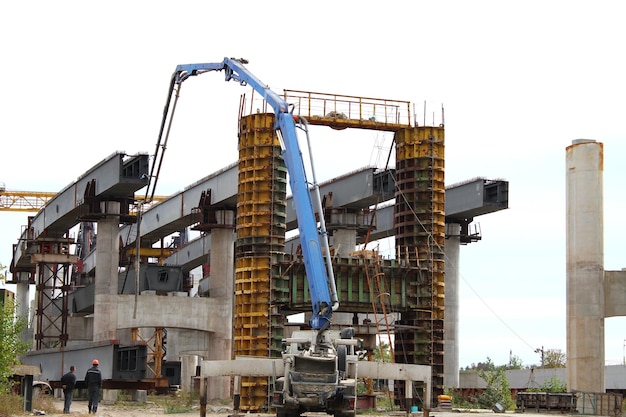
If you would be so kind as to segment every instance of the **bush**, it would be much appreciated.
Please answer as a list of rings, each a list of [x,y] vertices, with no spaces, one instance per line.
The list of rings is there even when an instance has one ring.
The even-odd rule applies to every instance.
[[[470,409],[477,408],[477,405],[468,399],[462,396],[462,392],[457,390],[449,389],[446,393],[451,396],[451,404],[453,408]]]
[[[0,417],[10,417],[23,414],[24,404],[24,397],[20,395],[16,395],[8,391],[0,393]],[[59,412],[55,407],[52,396],[43,394],[39,395],[33,392],[32,405],[32,410],[39,410],[43,411],[47,414],[54,414]]]
[[[58,413],[54,405],[53,396],[51,395],[41,393],[37,395],[33,394],[33,402],[32,406],[33,410],[38,410],[43,411],[47,414],[53,414]]]
[[[21,340],[21,332],[25,329],[27,324],[25,318],[16,318],[15,315],[16,304],[11,300],[6,300],[0,303],[0,392],[4,393],[9,392],[11,387],[10,380],[13,374],[13,366],[19,364],[18,356],[26,352],[28,347],[27,343]]]
[[[23,399],[21,396],[13,395],[8,391],[0,393],[0,417],[10,417],[17,414],[21,414],[23,410]]]

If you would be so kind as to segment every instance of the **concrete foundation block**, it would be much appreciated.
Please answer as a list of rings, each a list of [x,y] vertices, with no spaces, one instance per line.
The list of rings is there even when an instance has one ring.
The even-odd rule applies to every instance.
[[[136,402],[142,403],[146,403],[147,401],[147,390],[135,390],[132,395],[132,400]]]
[[[102,395],[102,403],[108,405],[115,404],[117,400],[118,394],[118,390],[112,389],[104,389]]]

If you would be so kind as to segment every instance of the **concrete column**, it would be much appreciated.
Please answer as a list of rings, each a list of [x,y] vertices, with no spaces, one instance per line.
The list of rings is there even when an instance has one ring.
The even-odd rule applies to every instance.
[[[605,392],[604,316],[603,213],[603,144],[590,140],[578,139],[566,148],[566,213],[567,223],[566,235],[567,329],[567,386],[569,391]]]
[[[120,202],[109,202],[103,203],[103,211],[110,215],[99,221],[97,225],[96,268],[93,337],[93,341],[105,341],[117,339],[117,304],[118,282],[119,250],[119,218],[115,214],[120,214]]]
[[[30,323],[29,310],[30,301],[29,300],[29,293],[30,287],[27,276],[23,281],[21,276],[16,285],[16,292],[17,316],[25,319],[27,323]],[[23,341],[28,342],[29,340],[28,334],[29,334],[28,330],[29,329],[25,328],[20,336]]]
[[[209,297],[216,300],[220,307],[217,311],[220,317],[219,322],[222,326],[209,336],[208,360],[217,360],[232,359],[233,351],[232,339],[233,335],[234,270],[234,246],[236,235],[234,229],[224,228],[216,228],[211,231],[211,243],[210,262],[211,270],[209,286]],[[230,398],[230,377],[208,377],[208,399],[225,399]]]
[[[192,381],[194,380],[192,379],[196,374],[196,368],[198,364],[198,356],[194,355],[185,355],[180,356],[181,364],[181,390],[185,392],[192,392],[194,387]]]
[[[356,236],[357,238],[356,230],[345,229],[334,230],[332,238],[333,238],[332,244],[338,256],[343,258],[348,257],[350,253],[354,251],[356,246]]]
[[[444,249],[445,254],[444,275],[445,273],[444,324],[444,384],[445,388],[459,388],[459,346],[457,342],[459,337],[459,281],[460,259],[460,234],[461,226],[458,224],[446,224],[446,237]]]

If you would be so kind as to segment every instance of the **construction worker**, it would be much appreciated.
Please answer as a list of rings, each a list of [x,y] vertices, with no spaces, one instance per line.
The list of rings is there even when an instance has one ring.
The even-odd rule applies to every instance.
[[[63,414],[70,414],[70,408],[72,401],[73,397],[73,393],[76,381],[75,368],[72,364],[67,373],[62,376],[61,381],[63,391],[64,395],[64,407]]]
[[[99,367],[99,362],[96,358],[92,362],[92,367],[87,370],[85,377],[85,383],[88,389],[88,403],[89,413],[96,413],[97,411],[100,391],[102,384],[102,377]]]

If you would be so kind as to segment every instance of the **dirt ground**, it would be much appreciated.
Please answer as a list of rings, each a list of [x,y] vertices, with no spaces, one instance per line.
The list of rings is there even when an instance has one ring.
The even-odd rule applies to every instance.
[[[101,402],[98,407],[97,417],[136,417],[149,416],[151,417],[200,416],[200,412],[198,404],[192,407],[192,411],[183,413],[167,413],[164,407],[154,404],[149,401],[144,404],[118,405],[120,404],[108,405]],[[86,400],[73,400],[70,410],[70,415],[74,417],[91,417],[94,415],[88,413],[88,404]],[[207,407],[207,416],[220,417],[227,417],[233,411],[221,406],[215,406],[211,405]],[[52,401],[56,412],[52,413],[48,411],[45,415],[50,416],[68,416],[62,412],[64,404],[62,399],[55,399]],[[27,415],[37,415],[37,411],[35,407],[32,413]]]
[[[192,411],[181,413],[166,413],[165,408],[149,402],[147,404],[137,405],[108,405],[100,403],[96,417],[175,417],[200,416],[200,410],[198,404],[194,405]],[[513,414],[517,414],[521,417],[546,417],[546,414],[504,412],[498,413],[487,410],[473,411],[443,411],[431,410],[428,417],[495,417]],[[233,410],[227,406],[208,404],[206,412],[208,417],[228,417],[233,415]],[[83,400],[75,400],[72,404],[70,414],[75,417],[89,417],[94,416],[87,413],[87,402]],[[398,411],[387,413],[382,412],[378,413],[365,412],[360,416],[367,417],[379,416],[384,417],[388,416],[395,417],[424,417],[422,412],[410,414]],[[62,413],[63,401],[55,398],[53,402],[56,413],[45,413],[49,416],[67,416]],[[276,417],[271,414],[247,413],[242,417]],[[329,416],[324,413],[308,413],[303,416],[318,417]]]

